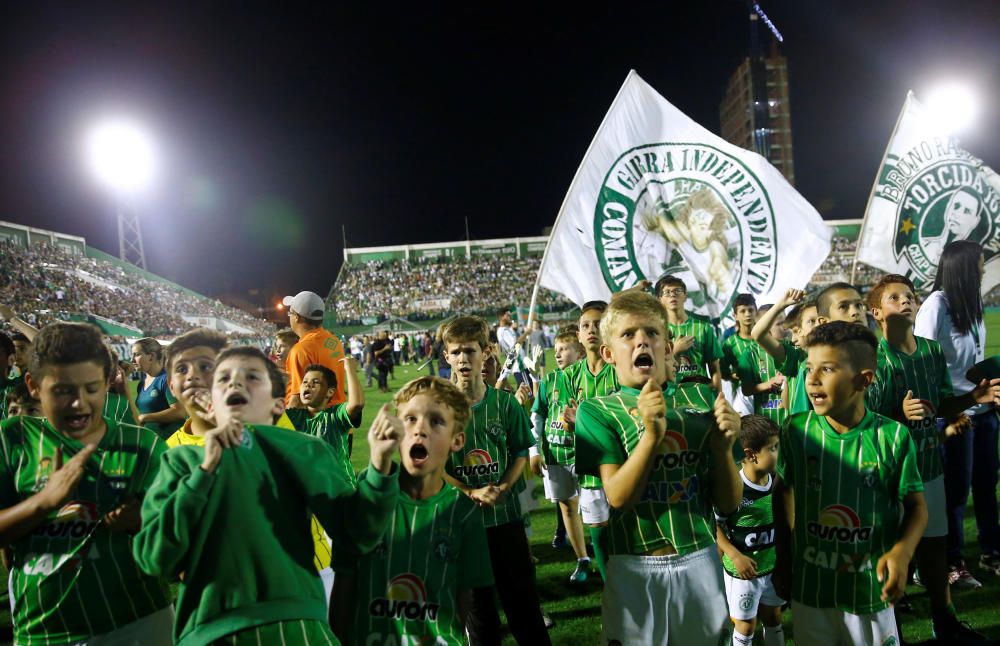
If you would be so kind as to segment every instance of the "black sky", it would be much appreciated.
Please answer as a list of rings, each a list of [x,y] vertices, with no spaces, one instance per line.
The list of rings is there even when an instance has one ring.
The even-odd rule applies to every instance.
[[[326,294],[342,259],[341,224],[351,246],[462,240],[466,215],[474,238],[537,235],[553,221],[569,182],[606,109],[631,67],[685,113],[717,133],[718,107],[727,79],[747,51],[749,37],[745,5],[737,0],[699,2],[613,3],[613,7],[584,9],[585,3],[472,5],[416,3],[192,4],[9,3],[2,11],[0,58],[0,219],[85,236],[92,245],[115,253],[118,241],[111,203],[83,170],[79,143],[87,121],[107,111],[120,110],[143,117],[162,139],[166,165],[154,191],[139,204],[150,270],[210,295],[261,287],[263,296],[309,289]],[[965,146],[995,168],[1000,162],[1000,2],[829,2],[777,0],[762,3],[787,40],[797,189],[827,218],[861,218],[874,174],[908,88],[919,93],[940,78],[963,78],[975,87],[983,104],[975,131],[964,137]]]

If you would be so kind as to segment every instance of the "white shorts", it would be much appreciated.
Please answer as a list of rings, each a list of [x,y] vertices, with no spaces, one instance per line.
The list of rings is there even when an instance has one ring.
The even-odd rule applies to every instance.
[[[948,523],[945,493],[944,477],[943,475],[924,483],[924,497],[928,512],[928,521],[923,536],[928,538],[948,536]]]
[[[610,507],[603,489],[593,489],[581,488],[579,504],[583,522],[588,525],[599,525],[608,522],[610,518]]]
[[[579,495],[578,479],[575,473],[575,465],[571,464],[567,465],[554,464],[547,465],[543,472],[543,482],[546,499],[553,502],[566,501]]]
[[[748,621],[757,616],[759,604],[774,607],[781,607],[785,601],[779,597],[775,591],[770,573],[750,579],[744,579],[733,577],[723,569],[723,575],[729,608],[730,617],[737,620]]]
[[[81,642],[77,642],[74,646],[170,646],[173,642],[173,631],[174,613],[172,605],[160,610],[110,632],[90,638]]]
[[[791,607],[796,644],[828,646],[880,646],[884,644],[898,644],[899,640],[892,608],[887,608],[876,613],[856,615],[833,608],[816,608],[793,601]]]
[[[742,388],[739,382],[735,382],[724,380],[722,382],[722,391],[725,398],[740,416],[754,413],[754,402],[752,397],[743,394]]]
[[[667,646],[715,646],[728,637],[730,625],[727,615],[721,574],[722,568],[715,544],[698,551],[682,556],[644,556],[614,555],[609,558],[602,601],[603,644],[652,644]]]

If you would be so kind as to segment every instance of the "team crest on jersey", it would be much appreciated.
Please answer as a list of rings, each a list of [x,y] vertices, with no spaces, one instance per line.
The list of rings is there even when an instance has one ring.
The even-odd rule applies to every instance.
[[[495,440],[500,434],[504,428],[502,424],[498,422],[491,422],[486,425],[485,431],[488,435]]]
[[[160,392],[159,390],[155,388],[151,388],[149,391],[149,397],[152,398],[156,398],[159,396]]]
[[[435,556],[443,560],[449,560],[453,553],[452,544],[452,537],[450,532],[440,532],[433,542],[432,552]]]
[[[736,292],[765,293],[771,290],[775,277],[777,250],[773,211],[768,192],[753,171],[739,159],[705,143],[660,143],[638,146],[622,154],[610,167],[596,201],[593,234],[597,259],[607,285],[614,293],[631,287],[643,279],[654,281],[664,273],[678,274],[687,285],[689,302],[698,313],[724,317],[729,311]]]
[[[878,482],[878,467],[877,463],[862,463],[860,467],[860,473],[862,485],[867,488],[874,488]]]
[[[807,458],[806,467],[807,486],[812,489],[820,489],[822,486],[822,481],[820,477],[820,468],[818,458],[811,456]]]
[[[962,150],[953,138],[931,137],[918,143],[902,155],[887,154],[875,188],[875,195],[895,204],[896,214],[892,244],[896,262],[908,268],[907,275],[919,290],[930,288],[944,247],[953,240],[970,240],[981,244],[987,264],[1000,253],[1000,240],[997,235],[1000,218],[1000,198],[994,185],[987,178],[982,161]]]
[[[427,590],[424,582],[418,575],[411,573],[404,573],[394,577],[388,582],[385,597],[377,597],[371,601],[368,608],[370,616],[415,621],[436,621],[440,607],[439,604],[427,601]]]
[[[872,527],[868,526],[862,526],[858,513],[852,508],[845,505],[836,504],[827,506],[820,512],[818,521],[811,521],[807,523],[806,528],[809,534],[819,539],[844,543],[856,543],[868,541],[871,537]]]

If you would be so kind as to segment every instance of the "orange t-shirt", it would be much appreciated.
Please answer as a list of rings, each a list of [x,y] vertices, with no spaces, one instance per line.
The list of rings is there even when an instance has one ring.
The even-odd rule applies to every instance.
[[[318,328],[303,335],[290,350],[286,362],[288,381],[286,389],[286,405],[299,391],[306,367],[312,364],[318,364],[328,367],[335,373],[337,380],[336,391],[328,406],[346,402],[346,372],[344,364],[341,360],[346,356],[342,343],[339,338],[323,328]]]

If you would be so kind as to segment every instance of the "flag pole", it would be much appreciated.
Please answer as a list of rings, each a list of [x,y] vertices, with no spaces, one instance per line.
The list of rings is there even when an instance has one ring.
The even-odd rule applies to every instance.
[[[540,287],[540,282],[549,254],[555,232],[565,212],[568,199],[577,183],[581,172],[595,144],[600,138],[607,123],[608,117],[613,111],[625,89],[633,77],[638,75],[635,70],[631,69],[611,104],[587,149],[567,191],[558,213],[557,218],[550,231],[533,289],[529,309],[529,317],[526,325],[529,330],[534,320],[536,305]]]
[[[865,213],[859,233],[855,250],[850,277],[850,283],[854,286],[858,261],[858,255],[864,236],[871,204],[880,178],[880,174],[885,165],[890,147],[895,139],[900,124],[913,96],[912,90],[908,90],[904,105],[897,119],[876,172]]]

